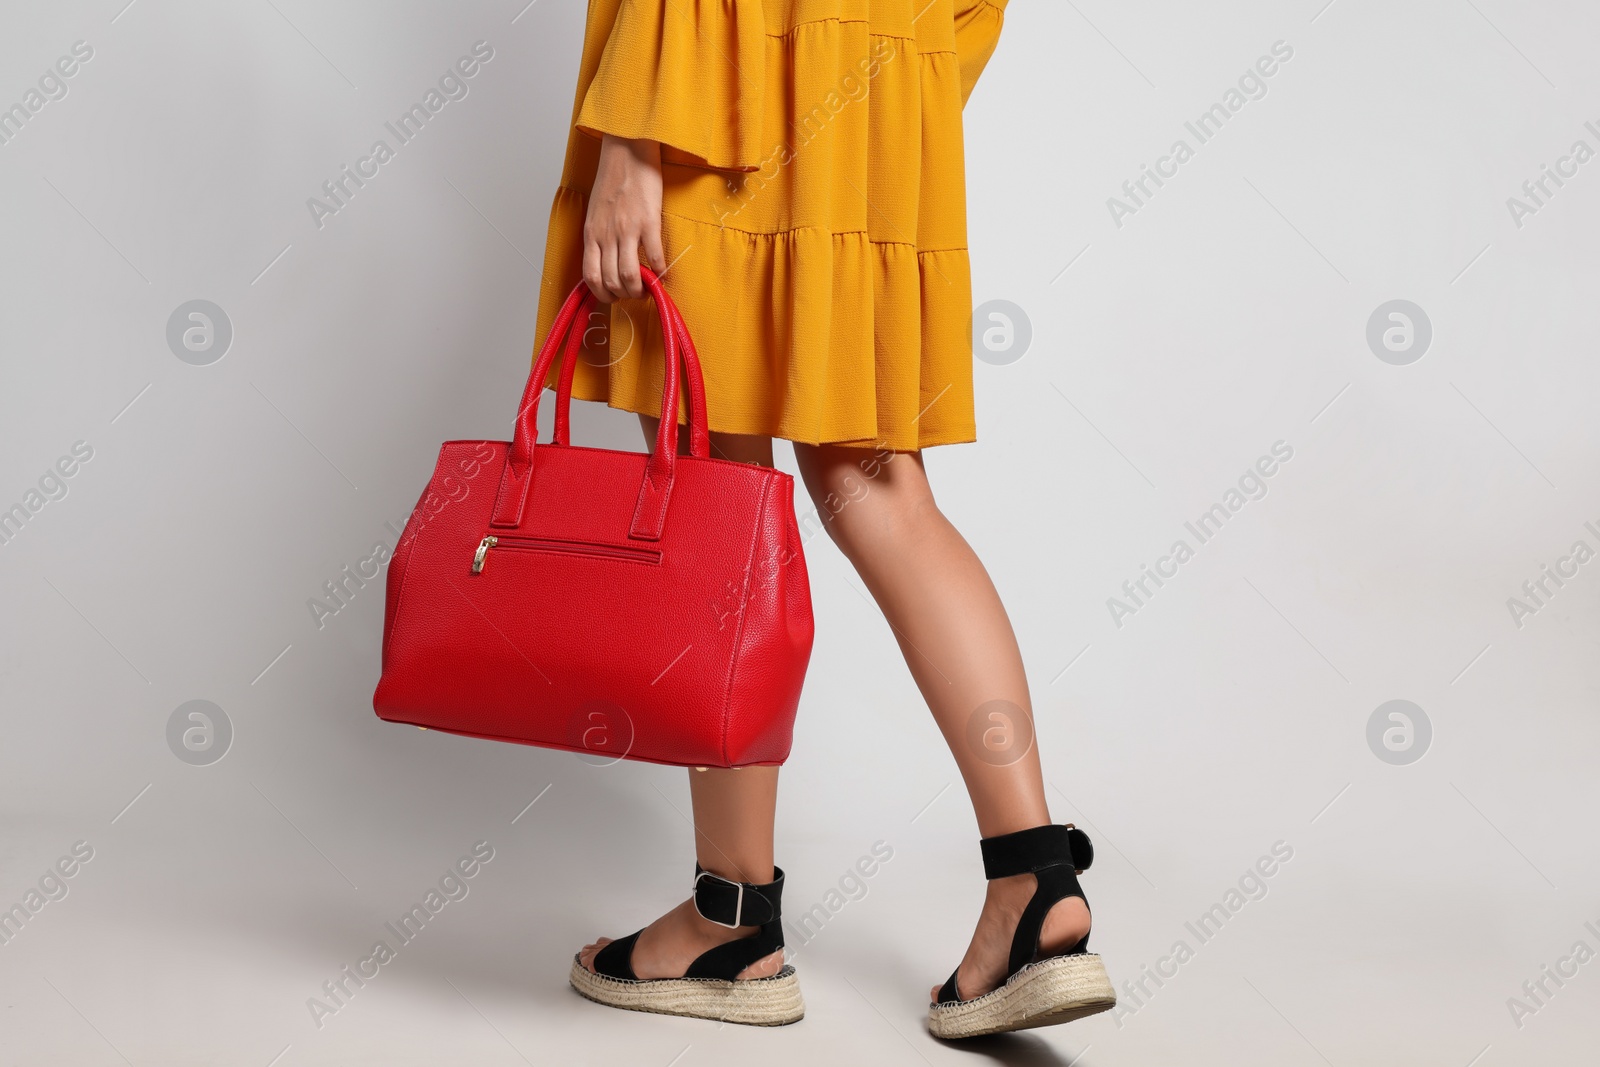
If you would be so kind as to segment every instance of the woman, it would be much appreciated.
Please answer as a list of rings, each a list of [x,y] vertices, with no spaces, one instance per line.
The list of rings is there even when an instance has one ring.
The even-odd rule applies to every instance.
[[[975,441],[961,108],[999,39],[1004,0],[591,0],[563,177],[552,210],[539,320],[540,341],[579,276],[608,308],[587,330],[573,395],[639,413],[647,440],[654,440],[660,393],[661,341],[638,274],[641,260],[660,273],[691,327],[704,365],[714,456],[771,466],[773,436],[792,440],[801,474],[832,539],[852,563],[895,631],[910,669],[963,773],[981,835],[989,891],[965,957],[947,983],[931,990],[930,1030],[950,1038],[1064,1021],[1111,1007],[1115,999],[1098,958],[1085,953],[1090,916],[1073,870],[1087,866],[1087,838],[1049,821],[1021,656],[1005,611],[981,562],[935,505],[920,453],[926,446]],[[803,1012],[794,969],[784,964],[773,834],[778,767],[689,771],[698,856],[693,896],[630,937],[588,944],[574,961],[572,983],[583,995],[614,1006],[767,1024],[794,1022]],[[1027,736],[1027,751],[1006,759],[968,741],[991,727]]]

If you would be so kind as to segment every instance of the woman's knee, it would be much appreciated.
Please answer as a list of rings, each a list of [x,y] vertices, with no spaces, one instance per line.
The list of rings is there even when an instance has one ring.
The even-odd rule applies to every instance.
[[[771,437],[714,432],[710,436],[710,456],[768,467],[773,467],[773,446]]]
[[[885,542],[894,543],[913,534],[938,514],[919,454],[833,445],[795,445],[799,468],[820,522],[836,545],[850,558]]]

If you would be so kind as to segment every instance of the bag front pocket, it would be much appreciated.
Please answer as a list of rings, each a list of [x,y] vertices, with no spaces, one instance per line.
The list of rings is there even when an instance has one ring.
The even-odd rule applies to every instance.
[[[483,573],[490,549],[526,550],[585,556],[647,564],[659,564],[662,556],[661,550],[639,546],[529,536],[487,535],[480,541],[473,558],[471,573],[477,575]]]

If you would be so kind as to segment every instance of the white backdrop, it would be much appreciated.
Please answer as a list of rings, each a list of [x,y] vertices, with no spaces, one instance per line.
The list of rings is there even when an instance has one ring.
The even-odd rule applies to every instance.
[[[570,953],[597,934],[627,934],[683,896],[692,864],[684,773],[425,733],[374,718],[382,580],[326,591],[394,540],[444,438],[505,437],[528,364],[547,212],[560,165],[584,15],[578,0],[323,5],[301,0],[6,3],[0,25],[0,107],[0,220],[0,709],[0,907],[0,1037],[4,1064],[699,1063],[958,1063],[973,1057],[922,1031],[926,994],[959,960],[983,893],[975,827],[953,768],[880,617],[825,536],[808,544],[819,634],[780,800],[779,851],[791,912],[824,917],[792,944],[810,1009],[801,1025],[772,1032],[608,1011],[564,987]],[[928,453],[939,501],[987,561],[1017,626],[1032,679],[1053,813],[1096,834],[1094,943],[1125,993],[1117,1014],[978,1045],[977,1056],[1025,1064],[1571,1064],[1592,1062],[1600,968],[1600,861],[1595,854],[1600,516],[1595,226],[1600,217],[1600,12],[1577,2],[1311,0],[1198,4],[1019,1],[966,114],[974,295],[996,351],[979,347],[979,442]],[[492,54],[421,132],[320,221],[307,205],[479,41]],[[473,878],[366,986],[324,991],[480,841]],[[584,404],[574,435],[614,447],[642,447],[633,417]],[[181,736],[195,706],[209,711],[212,736]],[[181,340],[197,299],[214,332]],[[870,880],[848,873],[877,849]]]

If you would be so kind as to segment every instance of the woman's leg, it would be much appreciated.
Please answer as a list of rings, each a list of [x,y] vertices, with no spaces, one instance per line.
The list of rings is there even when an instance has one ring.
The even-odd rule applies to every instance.
[[[688,771],[696,835],[696,857],[702,868],[734,881],[763,884],[773,880],[773,834],[778,776],[778,767],[750,767],[737,770],[714,768]],[[639,978],[680,977],[697,956],[716,945],[755,933],[758,927],[725,928],[700,917],[691,900],[686,900],[648,926],[634,946],[631,963]],[[712,434],[712,455],[769,466],[773,463],[770,438],[722,434]],[[777,974],[783,964],[781,950],[759,960],[738,974],[740,978],[760,978]],[[583,965],[593,970],[593,957],[611,938],[602,938],[579,952]],[[654,444],[657,422],[650,416],[641,416],[647,442]]]
[[[893,453],[844,445],[795,445],[801,475],[831,537],[854,566],[892,628],[912,674],[956,760],[975,810],[980,835],[988,838],[1050,822],[1032,726],[1032,708],[1020,653],[1009,619],[988,574],[970,546],[936,506],[920,453]],[[1005,975],[1012,934],[1036,884],[1032,874],[991,881],[978,926],[959,970],[960,995],[968,999],[995,988]],[[1069,897],[1050,909],[1041,939],[1046,952],[1062,951],[1089,931],[1089,914],[1083,900]]]

